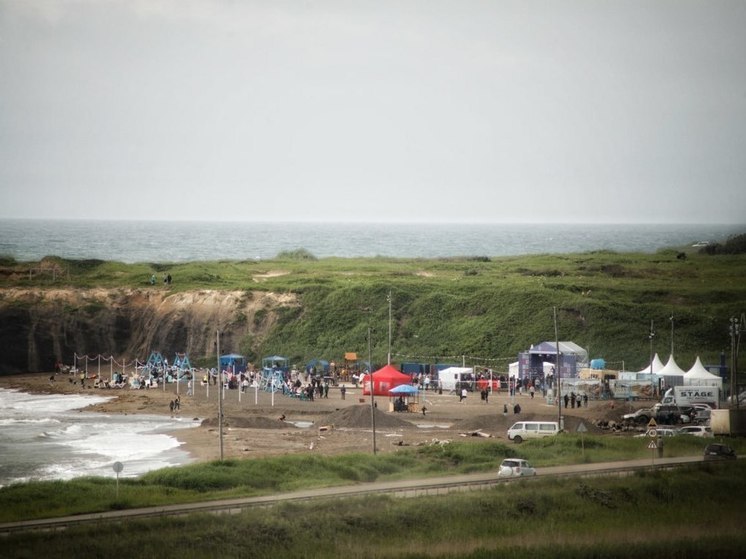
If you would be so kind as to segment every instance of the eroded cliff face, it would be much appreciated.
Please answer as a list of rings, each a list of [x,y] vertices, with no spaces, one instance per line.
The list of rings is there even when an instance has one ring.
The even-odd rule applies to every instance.
[[[52,371],[56,360],[72,365],[74,354],[112,356],[119,361],[146,360],[151,351],[159,351],[170,360],[176,352],[186,352],[191,359],[215,355],[216,329],[221,330],[221,353],[239,351],[239,345],[250,339],[253,346],[258,346],[277,320],[277,311],[283,307],[299,305],[295,295],[261,292],[204,290],[178,293],[155,289],[26,289],[13,288],[0,290],[0,373]]]

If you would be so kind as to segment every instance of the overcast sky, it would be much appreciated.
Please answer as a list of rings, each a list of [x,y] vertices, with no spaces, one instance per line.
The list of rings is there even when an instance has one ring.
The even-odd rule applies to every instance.
[[[391,1],[0,0],[0,217],[51,218],[352,221],[746,223],[746,1],[701,0]]]

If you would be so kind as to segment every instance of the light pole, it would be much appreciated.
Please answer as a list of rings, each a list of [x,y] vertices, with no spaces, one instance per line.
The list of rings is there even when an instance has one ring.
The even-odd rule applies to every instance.
[[[671,326],[671,356],[675,355],[674,354],[674,317],[672,314],[670,318]]]
[[[738,347],[740,344],[740,335],[744,326],[743,315],[741,319],[734,317],[730,317],[730,328],[729,328],[731,339],[731,377],[730,381],[731,403],[731,407],[734,407],[735,400],[735,408],[740,408],[738,385],[737,360],[738,362]]]
[[[218,381],[220,384],[220,389],[218,393],[218,413],[219,435],[219,441],[220,459],[222,462],[224,458],[223,435],[223,383],[220,358],[220,332],[219,328],[216,332],[217,369],[218,375]]]
[[[654,378],[653,375],[654,345],[653,345],[655,334],[654,327],[654,323],[651,319],[649,335],[650,351],[650,365],[651,387],[651,397],[654,398],[655,396]]]
[[[388,305],[388,311],[389,315],[388,322],[388,345],[387,364],[390,365],[391,363],[391,350],[392,330],[391,326],[392,318],[392,298],[390,290],[387,297]]]
[[[368,344],[369,382],[371,401],[371,417],[373,449],[373,454],[376,455],[376,440],[375,417],[375,406],[374,393],[373,372],[371,346],[371,330],[368,326]]]
[[[558,418],[559,428],[563,430],[562,411],[561,379],[560,352],[557,319],[557,309],[555,305],[554,309],[554,325],[556,349],[556,364],[555,373],[557,386],[558,402]]]

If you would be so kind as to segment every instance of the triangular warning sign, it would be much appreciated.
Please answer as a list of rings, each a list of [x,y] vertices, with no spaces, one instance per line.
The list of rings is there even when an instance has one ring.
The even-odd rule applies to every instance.
[[[651,418],[647,426],[649,427],[647,428],[653,428],[657,427],[657,424],[654,418]]]
[[[648,449],[655,449],[657,448],[657,444],[656,444],[655,440],[654,440],[650,442],[648,446]]]

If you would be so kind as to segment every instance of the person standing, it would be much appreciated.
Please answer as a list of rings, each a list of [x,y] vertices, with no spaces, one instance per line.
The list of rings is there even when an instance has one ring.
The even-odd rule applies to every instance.
[[[343,400],[345,400],[346,391],[346,387],[343,383],[340,387],[340,392],[342,401]]]
[[[460,402],[467,398],[467,390],[464,386],[461,390],[460,397]]]

